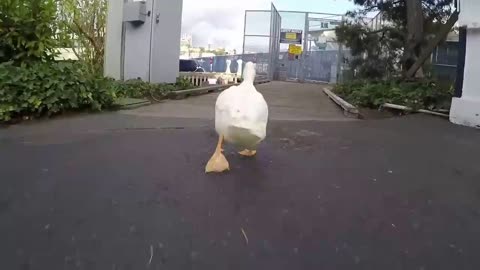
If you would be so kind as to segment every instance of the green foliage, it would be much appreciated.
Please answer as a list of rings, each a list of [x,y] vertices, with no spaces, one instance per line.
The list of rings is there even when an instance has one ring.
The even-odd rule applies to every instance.
[[[56,0],[0,0],[0,62],[13,61],[15,65],[26,64],[36,61],[44,61],[53,60],[54,52],[57,42],[54,37],[57,28],[56,21]]]
[[[195,87],[191,82],[191,81],[185,78],[177,78],[176,85],[176,90],[183,90],[190,89]]]
[[[366,81],[360,80],[344,84],[337,85],[334,90],[337,94],[349,102],[357,106],[371,108],[378,108],[385,103],[390,103],[407,106],[416,109],[426,109],[430,110],[437,109],[449,109],[453,93],[452,88],[444,87],[438,85],[432,81],[424,81],[408,82],[391,80],[389,81]]]
[[[58,2],[59,12],[58,20],[61,29],[58,36],[64,46],[72,49],[78,58],[91,72],[99,74],[103,72],[104,54],[106,27],[107,5],[108,0],[63,0]]]
[[[58,62],[47,63],[41,62],[34,62],[27,66],[16,66],[11,63],[0,64],[0,122],[6,122],[22,116],[33,116],[52,115],[74,110],[93,110],[98,111],[113,106],[117,98],[123,97],[140,98],[146,98],[157,100],[166,98],[170,92],[180,90],[194,88],[189,81],[180,78],[176,84],[154,84],[136,80],[131,80],[124,82],[116,81],[92,73],[80,63]]]
[[[47,63],[37,62],[25,67],[20,67],[9,64],[0,64],[0,122],[8,121],[13,118],[28,115],[36,116],[57,114],[69,110],[79,110],[84,109],[99,110],[111,106],[114,102],[117,96],[118,89],[116,85],[112,80],[97,76],[85,71],[81,65],[69,63]]]
[[[336,34],[339,42],[344,43],[347,47],[351,49],[351,53],[353,57],[350,62],[351,69],[357,70],[357,77],[364,78],[381,78],[394,76],[399,63],[399,59],[404,42],[402,34],[395,28],[386,28],[382,34],[374,33],[357,22],[346,22],[336,28]]]
[[[139,98],[150,98],[161,99],[166,97],[170,92],[175,90],[175,86],[166,84],[155,84],[146,82],[139,80],[129,80],[124,82],[116,82],[118,89],[119,87],[119,92],[122,97]]]
[[[402,71],[408,70],[423,52],[427,51],[427,42],[438,34],[444,23],[454,12],[453,0],[415,0],[421,2],[422,9],[417,16],[422,16],[418,19],[424,22],[421,33],[410,33],[407,24],[407,10],[406,6],[407,0],[355,0],[353,1],[362,8],[347,13],[347,21],[336,29],[337,40],[347,46],[352,52],[351,68],[355,70],[357,78],[377,79],[394,77],[402,75]],[[419,42],[409,46],[412,36],[419,35]],[[369,19],[365,17],[375,12],[379,21]],[[370,24],[378,21],[376,25]]]
[[[176,84],[162,84],[150,83],[139,80],[130,80],[123,82],[116,82],[116,86],[119,92],[119,95],[123,97],[138,98],[147,98],[157,100],[166,98],[170,92],[189,89],[194,88],[194,86],[189,80],[181,78],[177,78]]]

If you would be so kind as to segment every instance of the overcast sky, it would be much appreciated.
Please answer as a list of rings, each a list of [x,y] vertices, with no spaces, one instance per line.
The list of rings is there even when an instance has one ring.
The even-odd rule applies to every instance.
[[[226,47],[232,49],[241,49],[243,40],[244,13],[246,9],[250,10],[261,9],[270,9],[271,0],[207,0],[203,1],[195,0],[183,0],[183,8],[182,33],[193,35],[194,46],[202,46],[206,47],[210,44],[215,47]],[[350,0],[273,0],[273,2],[279,10],[289,10],[319,12],[342,14],[349,10],[354,6]]]

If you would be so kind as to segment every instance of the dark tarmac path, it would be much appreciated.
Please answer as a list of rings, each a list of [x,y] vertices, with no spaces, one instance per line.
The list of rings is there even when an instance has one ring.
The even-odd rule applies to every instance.
[[[341,118],[340,112],[313,120],[320,112],[302,114],[297,107],[295,119],[284,120],[280,103],[269,126],[268,137],[253,159],[240,158],[229,146],[225,151],[233,171],[220,175],[204,175],[203,168],[215,147],[216,139],[212,121],[206,117],[168,117],[147,107],[131,111],[77,117],[17,126],[0,131],[0,269],[83,269],[87,270],[188,269],[346,269],[410,269],[423,270],[480,269],[480,165],[480,132],[456,126],[444,120],[421,115],[374,121],[352,121]],[[207,106],[208,95],[191,100],[193,107]]]

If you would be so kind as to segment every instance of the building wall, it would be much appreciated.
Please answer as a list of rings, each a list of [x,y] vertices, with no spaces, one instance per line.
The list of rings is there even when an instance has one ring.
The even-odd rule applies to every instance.
[[[480,99],[480,35],[480,29],[467,29],[467,42],[465,63],[464,78],[462,97],[469,98],[473,98]]]
[[[147,15],[144,23],[132,22],[127,22],[123,23],[123,11],[126,7],[124,2],[143,2],[135,0],[109,0],[109,6],[107,24],[107,34],[105,58],[105,67],[104,74],[115,79],[135,79],[139,78],[145,81],[157,83],[174,83],[179,74],[179,65],[180,43],[182,10],[183,0],[145,0]]]
[[[453,98],[450,116],[451,122],[462,125],[473,127],[480,128],[480,60],[480,21],[477,16],[480,12],[480,2],[477,0],[465,0],[460,3],[461,11],[459,21],[460,26],[467,26],[466,37],[465,65],[463,71],[463,82],[461,96]]]
[[[121,79],[122,51],[122,22],[123,4],[123,0],[109,0],[108,3],[107,24],[106,31],[105,49],[104,66],[104,76],[111,77],[115,79],[120,80]]]
[[[480,19],[479,15],[480,9],[480,1],[476,0],[460,0],[460,12],[458,24],[462,26],[466,26],[469,28],[480,28]]]
[[[154,21],[153,23],[151,60],[150,75],[150,81],[154,83],[174,83],[179,73],[180,40],[181,38],[181,25],[183,1],[181,0],[155,0],[154,6]],[[158,22],[155,18],[158,14]]]
[[[124,79],[126,80],[139,78],[145,81],[150,81],[150,76],[149,72],[150,68],[150,59],[151,41],[152,23],[154,16],[153,6],[154,0],[146,0],[146,10],[152,12],[151,16],[147,16],[144,23],[140,24],[125,22],[124,53]]]

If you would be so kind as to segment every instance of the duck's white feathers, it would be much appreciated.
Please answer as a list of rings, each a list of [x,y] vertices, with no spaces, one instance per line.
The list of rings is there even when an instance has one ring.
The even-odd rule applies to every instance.
[[[246,81],[238,86],[233,86],[222,92],[217,99],[215,109],[215,127],[218,134],[223,135],[226,141],[236,145],[244,149],[255,150],[259,142],[265,139],[266,135],[266,130],[268,119],[268,106],[262,94],[257,91],[251,82]]]

